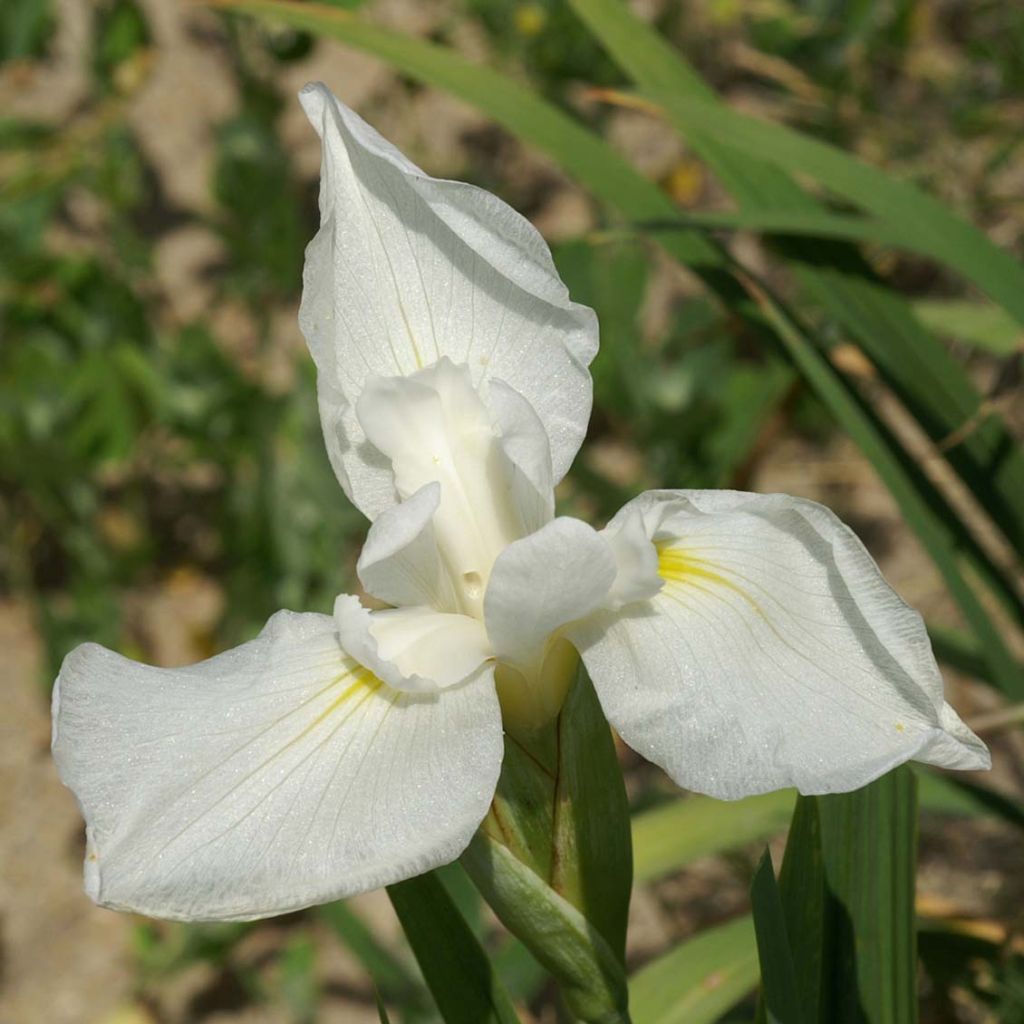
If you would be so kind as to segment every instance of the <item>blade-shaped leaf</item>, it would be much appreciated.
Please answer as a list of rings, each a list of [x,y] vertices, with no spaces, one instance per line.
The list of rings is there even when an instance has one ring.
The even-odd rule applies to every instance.
[[[412,1002],[418,1005],[429,1001],[420,979],[388,950],[375,936],[356,911],[342,901],[317,907],[317,914],[333,929],[340,939],[360,962],[383,995],[398,1002]]]
[[[779,887],[800,997],[808,1021],[823,1024],[826,1020],[831,949],[828,945],[830,920],[827,915],[829,906],[822,853],[820,821],[816,799],[799,797],[795,806],[779,880]],[[761,1003],[758,1014],[758,1024],[763,1024],[765,1007]]]
[[[639,1024],[711,1024],[752,991],[757,982],[759,972],[756,942],[752,919],[745,916],[722,925],[704,930],[697,936],[680,944],[645,966],[630,979],[630,991],[633,1016]]]
[[[799,988],[783,905],[774,873],[770,852],[766,848],[754,877],[751,888],[751,898],[761,976],[761,1002],[766,1021],[770,1024],[803,1024],[807,1020]]]
[[[1019,323],[996,306],[968,301],[934,300],[920,300],[913,304],[914,314],[932,330],[942,335],[964,341],[998,355],[1007,356],[1024,349],[1024,334]]]
[[[637,882],[653,881],[698,859],[753,842],[763,841],[784,831],[789,823],[796,795],[788,789],[731,802],[721,801],[699,795],[690,795],[640,813],[633,818],[634,875]]]
[[[388,895],[430,990],[446,1024],[518,1024],[518,1019],[510,999],[486,954],[441,882],[431,873],[388,886]]]
[[[664,108],[675,126],[699,148],[708,141],[733,152],[733,157],[717,169],[730,191],[739,186],[755,205],[766,206],[762,198],[776,190],[779,178],[771,179],[766,190],[763,164],[769,164],[784,172],[813,177],[828,189],[856,203],[908,239],[917,234],[915,247],[962,273],[1024,323],[1024,270],[1010,255],[993,244],[981,231],[951,213],[946,207],[907,182],[901,181],[830,146],[786,127],[740,114],[714,99],[710,90],[674,49],[630,12],[620,0],[572,0],[572,6],[647,95]]]
[[[790,824],[797,798],[794,790],[784,790],[731,802],[720,801],[697,795],[688,795],[638,813],[633,820],[634,873],[637,883],[651,882],[680,870],[702,857],[718,855],[782,834]],[[1024,809],[1016,802],[983,786],[921,766],[913,766],[919,782],[919,802],[922,811],[939,816],[981,816],[998,818],[1024,828]]]
[[[558,774],[555,794],[552,877],[551,886],[581,911],[624,964],[628,913],[633,874],[629,808],[621,769],[617,759],[612,735],[587,674],[581,670],[558,719]]]
[[[910,1024],[917,1020],[916,972],[917,966],[914,914],[914,881],[916,854],[916,784],[913,772],[905,765],[857,792],[821,797],[801,797],[797,804],[779,884],[801,1003],[813,1021],[831,1024]]]

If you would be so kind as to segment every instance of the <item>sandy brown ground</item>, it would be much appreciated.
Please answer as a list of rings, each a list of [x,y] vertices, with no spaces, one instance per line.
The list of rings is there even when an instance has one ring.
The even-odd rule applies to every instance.
[[[0,906],[3,949],[3,975],[0,993],[0,1020],[14,1024],[47,1020],[53,1024],[80,1024],[107,1019],[130,988],[132,973],[128,954],[131,920],[95,907],[83,897],[81,886],[82,826],[73,797],[60,783],[49,753],[50,721],[41,688],[38,642],[27,609],[8,603],[0,605],[0,648],[3,652],[3,715],[0,719],[0,821],[4,825],[0,842]]]

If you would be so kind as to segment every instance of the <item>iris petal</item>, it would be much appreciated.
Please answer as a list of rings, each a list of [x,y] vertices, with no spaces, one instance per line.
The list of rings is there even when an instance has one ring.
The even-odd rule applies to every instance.
[[[445,691],[443,699],[394,691],[341,650],[334,621],[328,616],[279,612],[254,641],[197,665],[174,670],[143,666],[95,645],[79,646],[64,661],[54,698],[54,755],[63,780],[75,793],[87,821],[86,887],[97,903],[159,917],[195,920],[253,919],[351,895],[417,874],[456,858],[469,840],[491,801],[502,754],[500,714],[491,679]]]
[[[567,632],[582,654],[608,718],[633,749],[662,766],[680,786],[728,799],[790,786],[809,794],[855,789],[909,758],[952,768],[985,768],[990,763],[987,750],[943,700],[943,686],[921,618],[894,593],[856,536],[822,505],[781,495],[764,496],[725,491],[668,491],[647,493],[628,505],[616,519],[639,515],[658,550],[663,589],[649,601],[599,613]]]

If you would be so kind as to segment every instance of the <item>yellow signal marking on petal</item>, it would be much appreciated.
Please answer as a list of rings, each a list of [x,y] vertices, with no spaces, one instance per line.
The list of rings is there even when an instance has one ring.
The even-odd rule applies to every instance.
[[[906,727],[903,722],[895,722],[895,728],[897,732],[902,733],[906,732]]]
[[[703,581],[726,588],[741,597],[762,618],[766,617],[758,602],[743,588],[714,568],[716,564],[687,552],[684,548],[672,546],[673,542],[662,541],[655,544],[658,554],[658,574],[667,581],[684,585]]]
[[[364,691],[356,704],[349,712],[347,718],[352,716],[365,701],[379,690],[385,684],[367,669],[361,667],[357,670],[348,674],[355,680],[304,728],[300,733],[286,743],[272,758],[275,758],[305,737],[360,690]]]

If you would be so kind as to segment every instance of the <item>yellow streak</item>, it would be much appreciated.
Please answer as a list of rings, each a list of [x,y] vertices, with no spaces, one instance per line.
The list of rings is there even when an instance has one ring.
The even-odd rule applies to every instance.
[[[363,667],[352,674],[354,681],[317,716],[289,745],[297,741],[306,735],[336,710],[360,689],[366,690],[360,703],[380,689],[384,683]]]
[[[673,542],[662,541],[655,544],[658,553],[659,565],[659,575],[667,581],[684,585],[702,580],[725,588],[740,596],[761,618],[767,618],[758,602],[745,590],[713,567],[716,564],[688,553],[683,548],[670,546]]]

